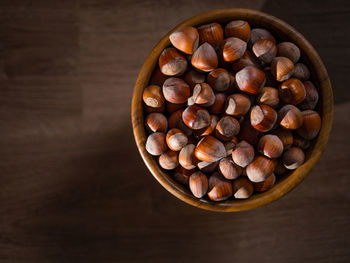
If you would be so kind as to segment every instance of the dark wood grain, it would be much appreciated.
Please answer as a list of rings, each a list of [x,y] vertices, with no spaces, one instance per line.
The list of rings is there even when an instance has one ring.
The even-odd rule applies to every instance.
[[[0,6],[0,262],[198,262],[257,262],[350,262],[350,210],[349,146],[348,139],[350,105],[347,86],[343,84],[346,77],[346,68],[338,69],[349,57],[348,51],[341,53],[349,34],[341,34],[349,30],[349,7],[347,1],[304,1],[283,1],[283,6],[270,0],[265,4],[261,1],[125,1],[94,0],[84,1],[2,0]],[[244,7],[261,9],[284,19],[308,37],[324,59],[334,85],[336,102],[345,102],[336,105],[332,133],[327,147],[318,164],[300,186],[278,201],[254,210],[235,214],[219,214],[193,208],[171,195],[154,179],[145,166],[134,143],[130,121],[131,94],[138,72],[151,49],[168,30],[187,18],[203,11],[225,7]],[[337,38],[332,42],[319,27],[320,23]]]

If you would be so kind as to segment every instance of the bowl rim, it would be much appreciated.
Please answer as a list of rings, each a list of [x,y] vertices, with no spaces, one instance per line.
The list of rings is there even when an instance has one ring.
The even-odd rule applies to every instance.
[[[333,105],[333,95],[331,83],[325,66],[317,52],[308,40],[300,33],[290,25],[282,20],[271,15],[257,10],[241,8],[225,8],[223,9],[216,9],[204,12],[189,18],[177,25],[171,30],[157,43],[148,56],[140,70],[133,91],[131,107],[131,117],[134,137],[137,147],[144,162],[156,180],[169,192],[181,200],[193,206],[207,210],[225,212],[233,212],[253,209],[267,204],[280,198],[293,189],[304,180],[320,158],[327,144],[332,127],[334,106]],[[244,200],[229,200],[222,202],[216,202],[203,199],[198,199],[189,193],[168,174],[161,169],[153,156],[148,153],[145,148],[146,134],[144,126],[143,106],[141,99],[142,92],[156,66],[160,52],[169,44],[169,35],[177,29],[186,25],[198,25],[212,22],[231,17],[230,20],[254,17],[274,28],[278,27],[279,30],[284,30],[286,34],[290,34],[293,42],[298,45],[313,66],[317,65],[315,72],[319,84],[322,115],[322,124],[319,134],[306,162],[269,190],[262,193],[256,194],[249,198]]]

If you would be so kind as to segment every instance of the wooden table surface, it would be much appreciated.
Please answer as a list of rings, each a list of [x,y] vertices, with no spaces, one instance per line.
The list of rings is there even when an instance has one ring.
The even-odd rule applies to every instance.
[[[0,0],[0,262],[214,262],[350,262],[350,180],[349,167],[350,94],[348,85],[350,52],[350,1],[295,1],[231,0],[220,1],[198,0],[194,1],[120,0],[54,1]],[[335,105],[334,128],[328,145],[320,161],[306,180],[298,187],[280,200],[255,210],[240,213],[222,214],[196,209],[178,200],[161,187],[148,171],[140,158],[133,139],[130,118],[130,105],[133,86],[142,63],[152,48],[167,31],[183,20],[200,12],[222,7],[245,7],[259,9],[281,18],[294,26],[305,35],[318,50],[328,69],[334,87]]]

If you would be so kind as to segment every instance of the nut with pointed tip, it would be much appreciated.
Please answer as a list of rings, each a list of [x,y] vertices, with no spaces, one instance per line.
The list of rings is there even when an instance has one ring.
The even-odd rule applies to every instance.
[[[232,160],[239,166],[244,168],[252,162],[255,154],[253,146],[246,142],[246,141],[242,141],[238,143],[232,152]]]
[[[156,85],[161,87],[165,81],[168,77],[169,76],[164,75],[160,70],[158,67],[153,73],[150,81],[150,85]]]
[[[194,130],[199,130],[208,127],[210,123],[210,116],[207,110],[197,105],[191,105],[193,106],[189,106],[183,111],[182,116],[183,122],[190,128]]]
[[[215,69],[208,74],[207,80],[210,86],[217,91],[221,92],[225,91],[229,88],[230,84],[230,77],[228,71],[222,68],[218,68],[216,69]]]
[[[231,37],[235,37],[240,39],[246,42],[248,42],[248,41],[250,37],[250,33],[251,29],[250,26],[247,21],[239,20],[232,20],[234,21],[230,21],[225,27],[225,34],[226,38]]]
[[[200,140],[196,147],[195,151],[195,155],[198,160],[207,162],[209,163],[217,161],[225,157],[226,157],[226,150],[222,142],[212,136],[209,135]]]
[[[252,127],[261,132],[266,132],[272,129],[274,126],[277,120],[277,114],[275,110],[269,106],[265,105],[255,105],[251,110],[250,116],[250,120]]]
[[[208,43],[204,43],[200,46],[199,46],[192,56],[191,61],[192,66],[204,72],[209,72],[217,68],[218,64],[218,58],[214,48],[209,44]]]
[[[198,162],[197,166],[200,171],[206,174],[208,174],[212,173],[217,170],[217,169],[219,162],[220,161],[210,162],[212,163],[202,161],[200,162]]]
[[[260,88],[264,86],[266,80],[265,73],[261,70],[254,66],[248,66],[237,72],[235,76],[237,85],[240,90],[249,94],[256,95],[259,91]]]
[[[190,175],[197,171],[194,169],[188,170],[182,167],[183,166],[178,166],[175,170],[173,175],[175,180],[180,183],[184,185],[188,185],[189,183],[189,179]]]
[[[145,146],[148,153],[155,156],[161,155],[163,153],[167,150],[167,146],[165,137],[166,137],[164,133],[158,132],[156,132],[149,135],[146,141],[146,146]]]
[[[169,102],[166,102],[166,111],[170,114],[171,114],[177,111],[186,107],[186,103],[177,104]]]
[[[218,23],[209,23],[211,24],[206,24],[199,27],[198,28],[200,45],[206,42],[210,44],[215,47],[218,47],[223,40],[224,36],[224,33],[222,28],[220,24]]]
[[[174,169],[179,165],[178,158],[178,153],[174,151],[170,150],[168,150],[160,155],[158,160],[160,165],[163,169],[170,170]]]
[[[293,146],[294,146],[298,147],[304,150],[306,150],[310,145],[310,141],[296,134],[293,137]]]
[[[294,67],[293,77],[294,77],[302,81],[304,81],[308,80],[310,76],[310,72],[308,68],[305,64],[301,63],[296,63]]]
[[[194,131],[194,135],[198,138],[209,135],[213,133],[219,120],[219,117],[215,115],[210,115],[210,125],[207,127],[200,130],[198,130]]]
[[[230,141],[225,142],[224,144],[226,151],[226,156],[231,156],[234,149],[238,143],[237,143],[235,139],[237,139],[237,137],[234,137],[234,139]]]
[[[286,80],[290,78],[293,74],[294,66],[293,62],[289,59],[285,57],[276,57],[272,60],[271,65],[271,72],[273,76],[274,76],[276,80],[281,82]]]
[[[209,107],[209,111],[214,114],[219,114],[223,113],[225,109],[225,105],[227,97],[225,93],[216,93],[215,95],[215,99],[214,104]]]
[[[279,102],[279,98],[278,89],[271,87],[263,87],[259,92],[256,99],[257,103],[258,104],[262,104],[267,105],[273,108],[275,108],[278,106]]]
[[[298,129],[297,128],[297,133],[304,138],[308,140],[314,139],[318,134],[320,130],[321,126],[321,119],[320,115],[316,112],[311,110],[307,110],[302,112],[303,118],[303,122],[302,126]]]
[[[282,141],[284,150],[288,149],[292,144],[293,142],[293,135],[291,131],[286,129],[278,128],[271,134],[278,136],[281,141]]]
[[[250,181],[255,182],[261,182],[266,180],[270,174],[274,171],[276,163],[276,161],[268,158],[264,156],[258,156],[247,166],[246,171],[247,175]]]
[[[186,169],[190,170],[196,168],[198,161],[195,156],[194,154],[195,148],[196,146],[193,144],[187,144],[186,146],[182,148],[179,154],[179,161],[180,165]]]
[[[169,129],[174,128],[178,128],[181,130],[188,136],[192,134],[192,129],[186,126],[182,119],[182,115],[184,111],[185,110],[181,109],[177,111],[176,111],[170,115],[169,119],[168,120],[168,125]]]
[[[257,66],[257,62],[255,58],[253,56],[249,50],[246,50],[242,57],[238,60],[233,63],[232,66],[233,69],[236,73],[247,66]]]
[[[307,81],[303,83],[306,92],[306,96],[304,100],[298,105],[301,109],[306,110],[313,110],[316,106],[318,102],[319,98],[319,95],[317,90],[313,83],[311,81]]]
[[[286,129],[293,130],[297,129],[302,126],[303,120],[302,114],[301,112],[298,108],[293,105],[287,104],[280,109],[278,113],[278,121],[280,125]]]
[[[194,87],[192,95],[188,100],[188,105],[190,105],[197,104],[201,106],[206,107],[213,105],[215,101],[215,95],[211,87],[206,83],[201,83],[199,84],[198,84]]]
[[[202,173],[203,172],[197,171],[190,176],[189,181],[189,186],[192,193],[196,198],[201,198],[207,193],[208,189],[208,181],[207,177]]]
[[[186,71],[187,67],[187,61],[185,57],[178,51],[174,48],[165,48],[160,55],[158,62],[162,74],[169,76],[179,76],[183,74]]]
[[[205,82],[205,76],[204,74],[194,70],[192,70],[187,73],[186,74],[184,78],[185,82],[190,86],[191,90],[193,89],[195,85],[201,83]]]
[[[261,28],[255,28],[251,30],[250,40],[249,41],[252,46],[256,41],[257,41],[261,39],[269,40],[276,44],[276,40],[275,39],[269,31],[265,29]]]
[[[281,175],[285,174],[287,170],[285,166],[283,164],[281,159],[278,159],[276,162],[276,164],[274,172],[277,175]]]
[[[208,196],[211,200],[216,201],[222,201],[227,199],[232,196],[233,190],[231,181],[230,181],[226,179],[220,174],[216,172],[217,173],[215,173],[209,177],[209,181]]]
[[[236,199],[246,199],[250,197],[253,194],[254,190],[253,183],[248,180],[245,176],[242,176],[237,179],[233,181],[233,194]]]
[[[277,158],[281,156],[283,152],[283,144],[279,137],[275,135],[271,135],[269,134],[261,137],[259,141],[257,146],[257,150],[262,154],[272,159]]]
[[[173,32],[169,37],[170,42],[172,43],[174,47],[183,52],[190,55],[197,49],[199,42],[199,35],[197,29],[191,26],[185,26]]]
[[[165,103],[165,100],[160,87],[155,85],[150,85],[145,88],[143,92],[143,102],[148,106],[152,108],[159,108],[164,107]]]
[[[227,157],[220,160],[218,168],[219,171],[226,179],[231,180],[238,178],[240,176],[242,172],[242,168],[234,163],[232,159],[229,157]]]
[[[274,174],[272,173],[265,181],[256,183],[253,183],[254,189],[254,191],[259,192],[264,192],[270,189],[275,183],[276,179]]]
[[[224,61],[228,62],[232,62],[236,61],[242,57],[245,52],[247,47],[247,43],[242,40],[238,38],[232,37],[228,37],[230,38],[225,39],[222,44],[220,50],[220,52]]]
[[[257,143],[260,136],[260,132],[252,127],[250,121],[248,120],[245,121],[244,120],[240,127],[240,132],[237,136],[240,140],[244,140],[249,143],[249,144],[254,145]]]
[[[238,121],[234,118],[230,116],[223,116],[218,122],[215,129],[215,136],[221,140],[224,141],[230,141],[233,137],[239,133],[240,129],[240,125]]]
[[[301,149],[297,147],[292,147],[288,149],[288,150],[284,152],[283,157],[283,163],[286,168],[290,170],[293,170],[297,168],[304,163],[305,159],[305,155],[302,149]]]
[[[163,92],[165,99],[169,102],[176,104],[180,104],[186,102],[187,100],[190,96],[190,88],[188,84],[183,80],[179,78],[177,78],[171,77],[166,80],[163,85]]]
[[[187,144],[188,140],[187,136],[179,129],[177,128],[173,128],[169,130],[166,136],[166,141],[169,148],[173,151],[179,151]]]
[[[288,79],[290,80],[285,81],[280,85],[279,89],[279,93],[280,99],[284,102],[288,104],[296,105],[300,103],[305,99],[306,95],[306,91],[304,86],[302,82],[299,80],[295,78]]]
[[[274,42],[265,39],[261,39],[259,40],[258,40],[254,43],[252,48],[253,52],[258,59],[262,62],[266,64],[270,64],[274,57],[276,57],[277,52],[277,48]]]
[[[167,131],[168,123],[167,118],[161,113],[152,113],[146,116],[145,123],[146,129],[151,132],[161,132],[165,133]]]
[[[225,108],[225,113],[229,115],[231,115],[235,117],[239,117],[244,115],[249,111],[251,104],[249,97],[243,94],[236,93],[236,94],[231,95],[227,98]]]
[[[294,43],[290,42],[282,42],[277,45],[277,52],[279,57],[284,57],[288,58],[294,63],[295,63],[299,60],[300,56],[300,50]]]

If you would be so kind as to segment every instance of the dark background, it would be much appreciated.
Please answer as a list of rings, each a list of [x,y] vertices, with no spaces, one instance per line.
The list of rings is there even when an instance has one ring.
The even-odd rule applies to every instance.
[[[350,181],[349,166],[350,94],[349,90],[350,64],[350,1],[252,0],[223,1],[203,0],[192,1],[176,0],[157,1],[103,0],[73,1],[64,0],[8,1],[0,0],[0,262],[217,262],[350,262]],[[183,20],[203,11],[225,7],[246,7],[262,10],[285,20],[306,36],[319,52],[327,67],[333,84],[335,99],[334,125],[329,143],[319,163],[303,183],[283,198],[266,206],[247,212],[223,214],[196,209],[173,197],[149,173],[139,155],[133,139],[130,118],[130,105],[133,86],[143,62],[152,48],[164,34]]]

